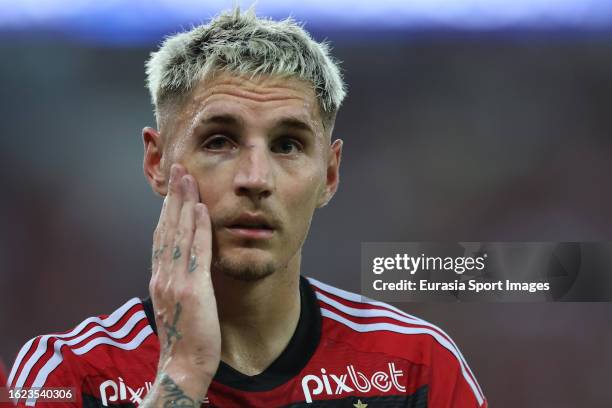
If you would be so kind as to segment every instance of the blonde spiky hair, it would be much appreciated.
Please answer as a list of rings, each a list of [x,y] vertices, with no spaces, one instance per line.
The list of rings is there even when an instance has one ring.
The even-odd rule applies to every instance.
[[[330,46],[325,42],[316,42],[300,25],[290,18],[280,21],[256,17],[253,7],[241,14],[240,8],[236,7],[213,18],[209,23],[194,27],[190,30],[167,37],[157,52],[152,53],[146,64],[147,84],[158,121],[160,108],[167,100],[188,94],[199,81],[215,71],[223,71],[254,76],[260,74],[266,74],[297,78],[312,84],[323,114],[325,127],[332,125],[336,114],[346,94],[346,88],[337,62],[330,54]]]

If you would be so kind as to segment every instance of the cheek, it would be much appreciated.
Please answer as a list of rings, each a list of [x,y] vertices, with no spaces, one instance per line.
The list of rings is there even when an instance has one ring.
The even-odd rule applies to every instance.
[[[231,184],[231,180],[227,179],[231,176],[231,172],[216,163],[210,163],[195,154],[187,158],[183,162],[187,170],[197,181],[200,197],[200,201],[206,204],[212,215],[214,207],[223,199],[223,195],[227,193],[227,189]]]
[[[210,213],[213,214],[215,208],[222,197],[222,192],[218,190],[218,186],[214,183],[209,183],[205,181],[198,181],[199,188],[200,200],[203,203],[207,206]]]
[[[324,183],[322,181],[322,175],[313,171],[312,173],[290,183],[283,195],[286,199],[286,203],[290,217],[295,217],[296,222],[299,218],[301,224],[309,225],[313,213],[315,209],[318,198],[321,192],[321,187]]]
[[[214,216],[223,198],[228,193],[222,188],[227,184],[222,182],[219,178],[212,177],[211,175],[192,172],[191,174],[196,178],[198,186],[200,201],[206,205],[210,214]]]

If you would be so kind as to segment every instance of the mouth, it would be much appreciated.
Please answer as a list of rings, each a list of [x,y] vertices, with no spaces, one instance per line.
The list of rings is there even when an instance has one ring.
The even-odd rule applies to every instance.
[[[243,214],[226,225],[226,229],[233,235],[241,238],[252,239],[267,239],[271,238],[276,230],[276,226],[266,218],[260,215],[248,214]]]

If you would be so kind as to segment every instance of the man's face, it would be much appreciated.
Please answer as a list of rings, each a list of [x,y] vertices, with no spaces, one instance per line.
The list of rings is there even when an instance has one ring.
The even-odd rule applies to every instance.
[[[167,173],[171,163],[180,162],[196,180],[199,188],[201,201],[207,205],[213,225],[213,271],[219,271],[236,278],[246,280],[259,279],[281,268],[299,265],[300,250],[308,231],[314,210],[328,201],[336,190],[341,147],[340,140],[330,146],[330,140],[323,128],[319,107],[312,87],[300,80],[265,76],[253,79],[223,73],[201,82],[173,116],[168,118],[162,128],[163,145],[161,167]]]

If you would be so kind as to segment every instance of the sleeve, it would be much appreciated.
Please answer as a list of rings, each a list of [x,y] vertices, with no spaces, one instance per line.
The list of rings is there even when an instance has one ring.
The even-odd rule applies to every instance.
[[[82,406],[81,379],[79,373],[76,356],[64,342],[53,336],[44,335],[32,339],[23,346],[17,356],[10,373],[7,384],[9,389],[20,389],[30,394],[31,398],[18,399],[16,406],[20,408],[40,407],[59,408],[73,408]],[[42,397],[34,398],[34,391],[44,389],[47,393],[49,388],[62,389],[55,394],[50,393],[50,399]]]
[[[485,397],[473,373],[458,349],[452,343],[445,346],[436,344],[432,354],[432,360],[430,384],[430,388],[428,396],[428,406],[434,408],[487,408],[488,405]]]

